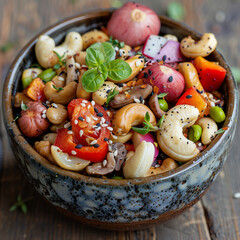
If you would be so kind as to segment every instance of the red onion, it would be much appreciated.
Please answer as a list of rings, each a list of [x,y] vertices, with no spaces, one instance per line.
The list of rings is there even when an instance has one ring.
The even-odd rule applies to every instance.
[[[123,7],[117,10],[113,13],[109,22],[108,23],[107,28],[109,36],[112,36],[113,38],[125,43],[133,47],[143,44],[147,38],[151,34],[158,35],[160,30],[160,20],[156,13],[152,10],[147,7],[137,3],[129,2],[124,5]]]

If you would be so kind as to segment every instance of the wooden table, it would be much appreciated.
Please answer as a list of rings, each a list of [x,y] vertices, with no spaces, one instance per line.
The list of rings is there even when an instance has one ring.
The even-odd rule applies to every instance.
[[[3,144],[0,148],[0,240],[35,239],[55,239],[59,240],[66,239],[84,239],[93,240],[107,239],[120,240],[161,239],[165,240],[176,239],[192,240],[225,239],[229,240],[240,239],[240,199],[234,199],[233,194],[240,191],[240,166],[239,162],[240,150],[239,144],[240,140],[240,122],[238,126],[234,142],[228,160],[216,181],[202,200],[179,217],[147,230],[128,232],[109,232],[84,226],[62,215],[52,208],[44,201],[39,196],[27,182],[17,166],[17,164],[9,145],[4,127],[1,122],[0,140]],[[117,1],[103,0],[21,0],[0,0],[0,46],[10,41],[14,44],[13,48],[5,53],[0,53],[0,66],[1,86],[10,63],[19,50],[39,31],[61,19],[79,12],[96,8],[107,8]],[[221,0],[216,1],[196,0],[180,0],[184,5],[187,14],[184,19],[185,23],[202,32],[214,32],[219,40],[218,48],[228,60],[231,65],[240,66],[240,44],[238,44],[240,37],[240,2],[236,0],[227,1]],[[32,201],[28,202],[28,212],[25,216],[21,211],[9,212],[9,208],[15,201],[19,192],[24,198],[33,197]],[[138,1],[147,5],[159,14],[165,14],[169,1],[149,0],[148,1]]]

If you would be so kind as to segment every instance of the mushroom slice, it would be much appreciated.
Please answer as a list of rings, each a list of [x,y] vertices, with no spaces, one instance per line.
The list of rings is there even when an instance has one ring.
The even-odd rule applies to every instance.
[[[51,152],[53,157],[58,165],[63,168],[68,170],[75,171],[79,171],[83,169],[89,165],[90,163],[91,162],[74,156],[70,156],[66,153],[62,152],[62,151],[59,147],[52,145],[51,148]]]
[[[110,151],[107,155],[107,159],[102,162],[96,163],[92,164],[94,165],[89,166],[86,168],[86,172],[90,175],[105,175],[110,173],[113,172],[116,164],[114,157],[114,154],[111,152]]]
[[[78,77],[79,73],[78,69],[76,68],[75,61],[73,56],[69,56],[68,54],[66,61],[67,68],[67,72],[66,85],[70,82],[75,80],[78,81]]]
[[[116,143],[112,145],[112,149],[116,164],[115,166],[115,170],[118,171],[120,170],[122,165],[126,158],[127,152],[127,151],[124,144],[119,142]]]
[[[159,119],[166,113],[162,110],[161,109],[158,102],[158,98],[156,93],[154,93],[149,100],[148,104],[149,103],[150,110],[151,109],[155,115],[157,119]]]

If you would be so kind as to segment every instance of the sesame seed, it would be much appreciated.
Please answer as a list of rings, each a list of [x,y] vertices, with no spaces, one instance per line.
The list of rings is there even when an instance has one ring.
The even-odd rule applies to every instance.
[[[108,151],[111,152],[112,152],[112,145],[108,145]]]
[[[78,120],[74,120],[74,123],[77,124],[78,124]]]
[[[46,101],[46,104],[50,104],[50,101]]]
[[[92,100],[91,103],[93,107],[95,105],[95,101]]]
[[[188,99],[192,98],[192,95],[187,95],[186,98]]]
[[[86,108],[90,109],[91,105],[87,105],[89,106]]]
[[[93,145],[97,143],[97,140],[92,140],[94,141],[90,142],[90,145]]]
[[[97,113],[100,111],[96,108],[94,108],[94,111]]]
[[[103,127],[107,127],[109,125],[107,124],[102,124],[101,126]]]
[[[160,167],[160,165],[158,164],[156,164],[155,167],[156,168]]]
[[[110,139],[108,138],[104,138],[104,141],[108,141]]]
[[[119,155],[118,154],[118,150],[116,149],[113,154],[115,156]]]
[[[46,109],[41,112],[44,114],[45,114],[47,110]]]
[[[108,127],[107,128],[109,131],[113,131],[113,128],[112,127]]]
[[[119,48],[117,47],[113,48],[116,50],[114,51],[119,51]]]
[[[82,147],[82,145],[80,144],[78,144],[74,147],[77,149],[81,149]]]
[[[98,148],[99,146],[99,144],[94,144],[93,147]]]
[[[199,148],[201,145],[202,147],[202,143],[198,143]]]
[[[72,155],[76,155],[78,153],[76,151],[72,150],[71,153]]]
[[[88,68],[88,66],[83,64],[82,65],[83,68]]]
[[[94,130],[98,131],[101,130],[101,127],[99,127]]]
[[[107,164],[107,160],[103,160],[102,164],[104,168]]]
[[[60,81],[65,81],[65,79],[63,77],[59,76],[58,79]]]
[[[75,65],[78,69],[79,68],[81,67],[79,63],[75,63]]]
[[[98,118],[93,116],[92,119],[96,120],[97,122]]]
[[[140,66],[141,62],[141,60],[137,60],[135,63],[136,67]]]
[[[79,116],[78,118],[80,121],[84,121],[83,117]]]
[[[83,130],[81,130],[80,129],[79,134],[81,138],[84,132],[83,131]]]
[[[239,199],[240,197],[240,192],[235,192],[237,193],[234,193],[233,197],[236,199]]]
[[[105,123],[105,121],[106,121],[104,117],[101,118],[101,123]]]
[[[50,104],[53,106],[51,107],[58,108],[57,104],[55,103]]]
[[[96,114],[98,115],[96,116],[103,117],[103,113],[100,112]]]
[[[81,105],[82,107],[86,107],[86,104],[85,103],[81,103]]]
[[[42,118],[46,118],[46,114],[42,114]]]
[[[112,138],[115,139],[119,138],[115,135],[113,134],[112,134]]]
[[[140,103],[140,100],[136,98],[134,98],[134,102],[136,103]]]
[[[67,134],[73,134],[73,131],[68,131]]]
[[[64,128],[66,128],[66,129],[70,127],[71,125],[71,123],[69,122],[65,124],[64,123]]]
[[[91,120],[87,115],[86,119],[86,123],[87,121],[89,123]]]
[[[84,100],[82,100],[82,103],[88,103],[88,101]]]
[[[112,144],[113,143],[112,140],[109,140],[109,144]]]

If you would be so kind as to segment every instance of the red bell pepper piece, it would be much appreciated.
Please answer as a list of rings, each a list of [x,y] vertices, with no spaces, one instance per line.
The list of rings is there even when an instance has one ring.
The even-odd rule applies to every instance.
[[[202,97],[202,95],[197,92],[194,87],[191,87],[181,96],[176,105],[184,105],[182,104],[191,105],[197,107],[199,111],[201,117],[204,113],[207,108],[207,104],[206,100]]]
[[[68,130],[64,129],[60,129],[57,134],[55,145],[59,147],[63,152],[67,152],[69,155],[73,155],[83,159],[92,161],[93,162],[99,162],[103,161],[108,151],[108,139],[110,135],[110,132],[107,126],[111,126],[110,120],[106,112],[103,107],[97,104],[93,107],[91,103],[84,99],[74,99],[69,103],[68,108],[68,114],[71,122],[72,128],[72,133],[68,134]],[[94,141],[92,140],[96,140],[96,142],[93,146],[89,146],[89,141]],[[107,124],[106,126],[102,126],[100,122],[103,124]],[[72,150],[76,152],[76,154],[72,154]],[[104,123],[102,122],[104,117]]]
[[[210,92],[214,91],[219,89],[221,85],[224,80],[226,74],[226,70],[222,67],[213,62],[211,62],[207,60],[202,57],[197,57],[193,62],[194,65],[199,75],[200,82],[201,82],[203,87],[205,91]]]

